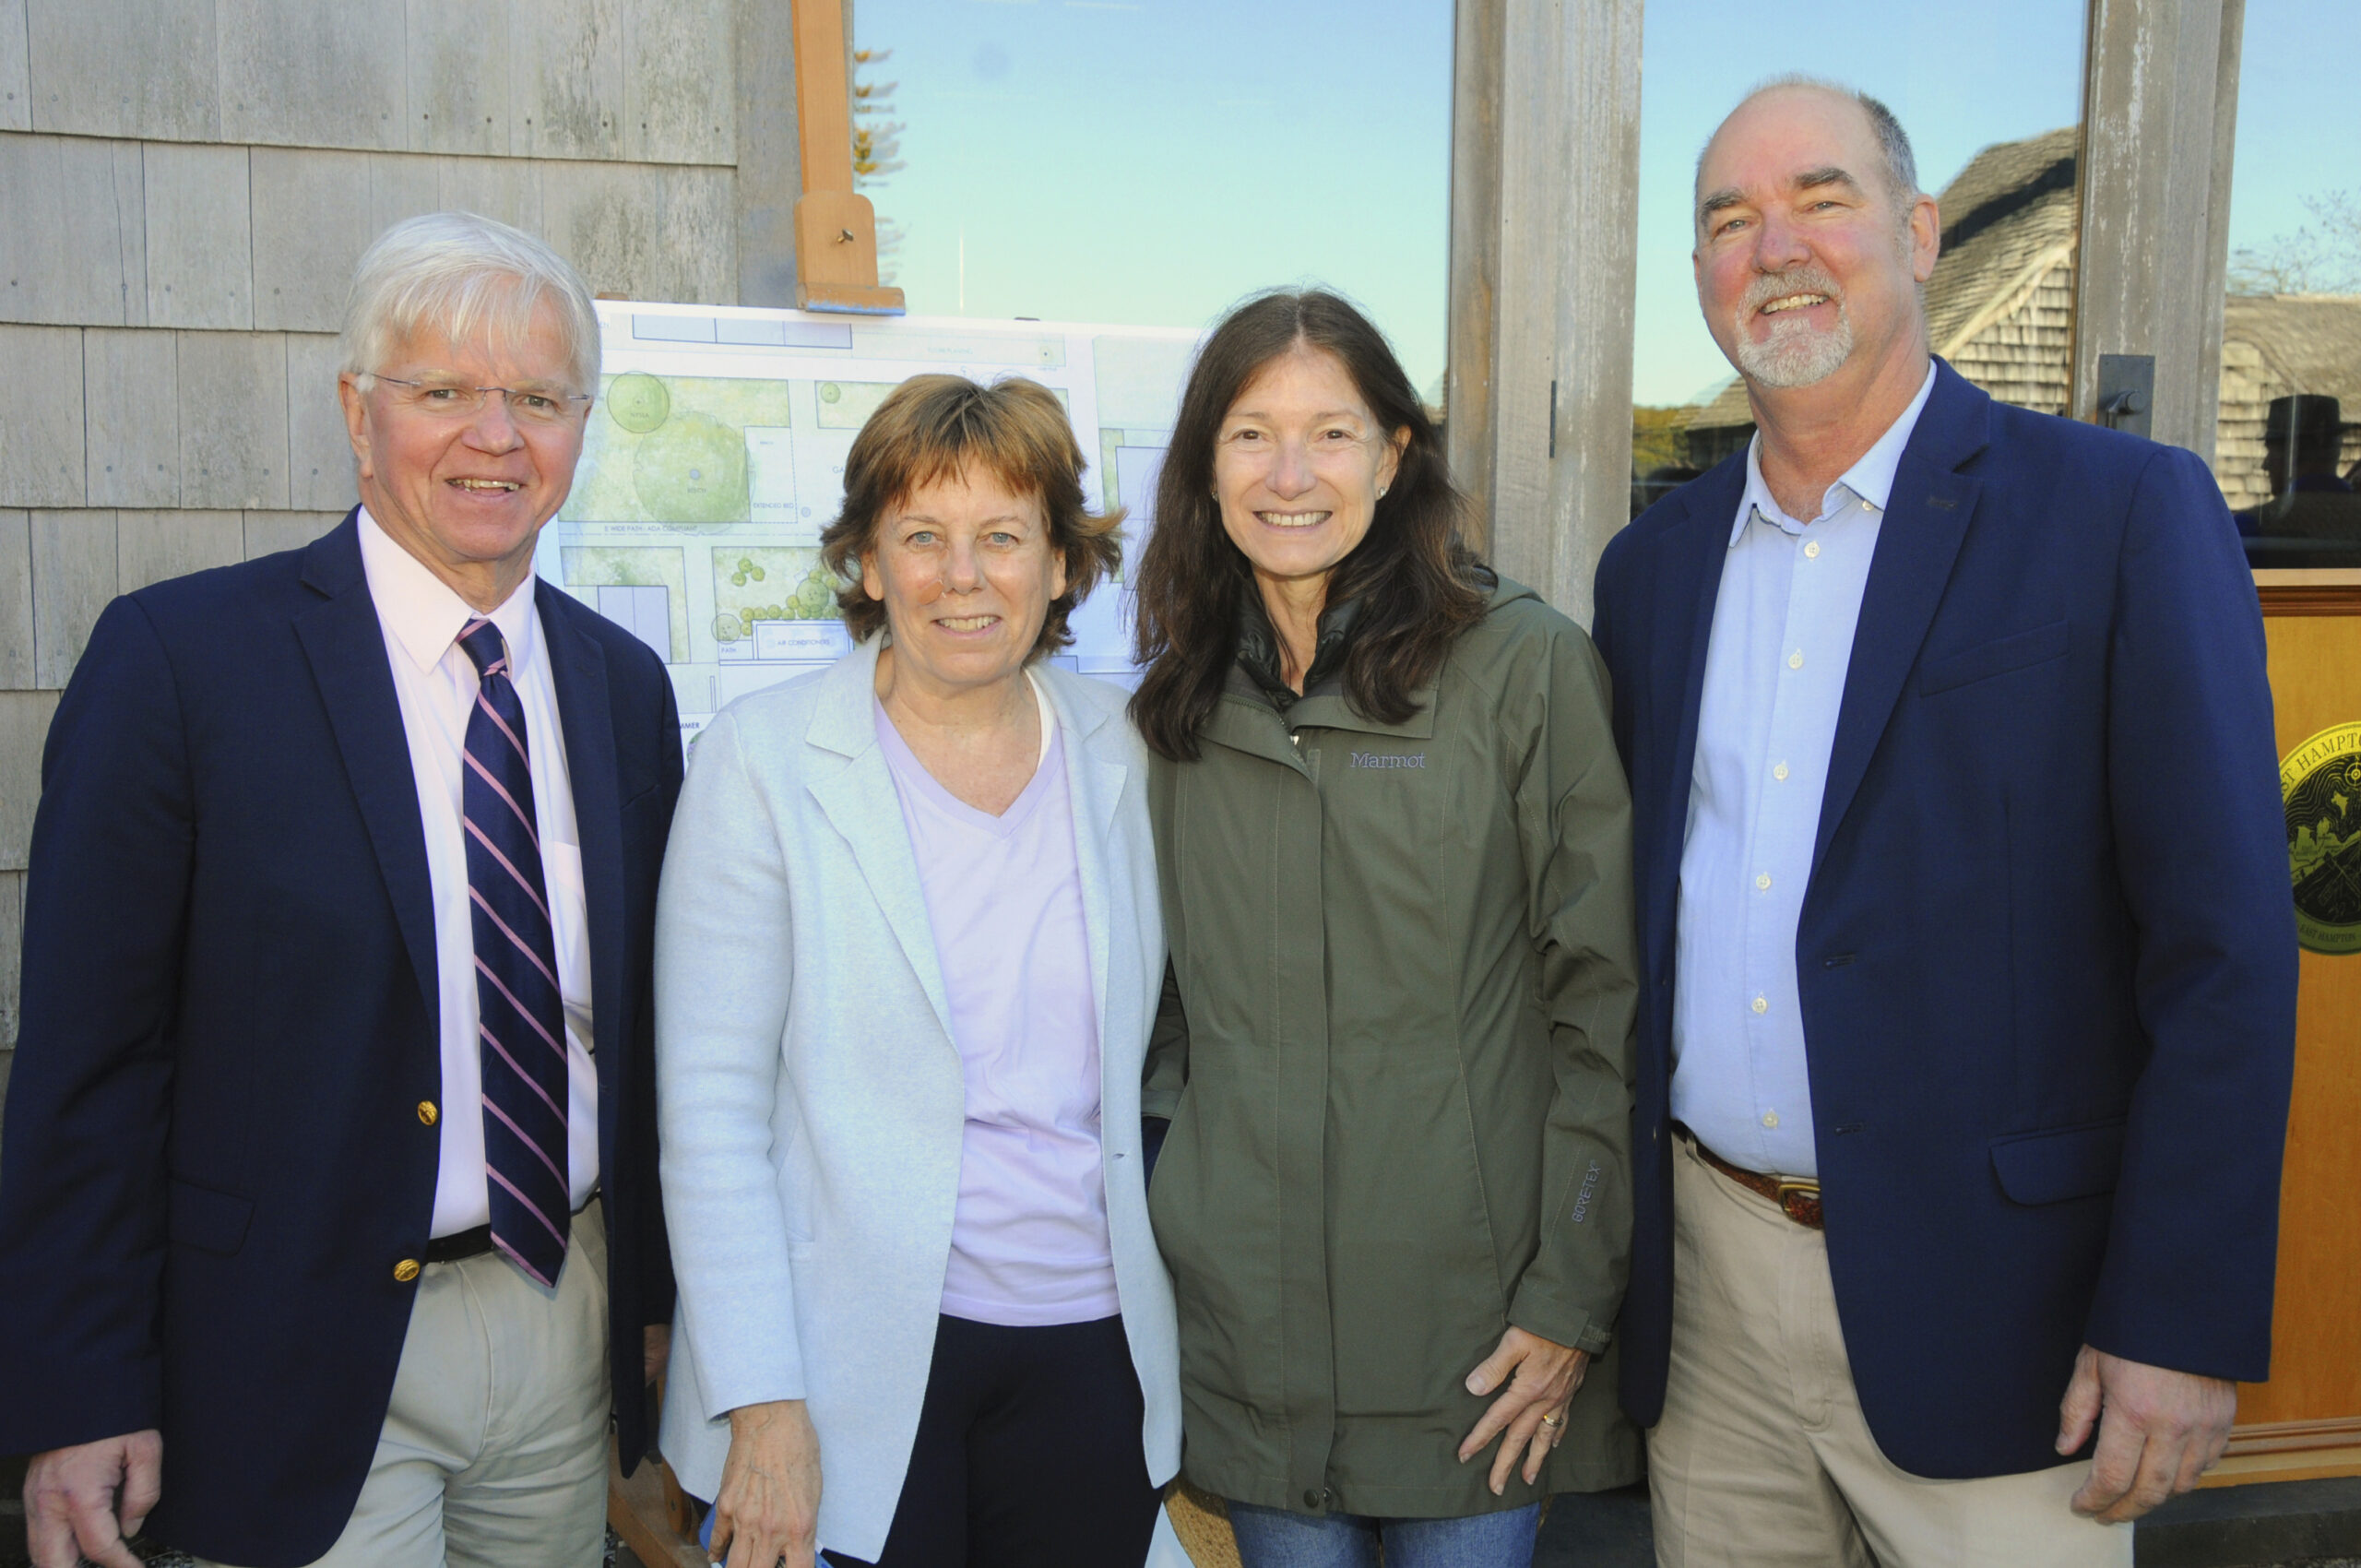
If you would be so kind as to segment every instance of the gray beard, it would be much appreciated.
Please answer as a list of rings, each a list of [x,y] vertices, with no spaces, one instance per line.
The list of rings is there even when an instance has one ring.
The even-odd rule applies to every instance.
[[[1773,389],[1787,389],[1813,385],[1834,374],[1850,357],[1856,346],[1852,325],[1840,302],[1837,322],[1830,331],[1818,331],[1806,321],[1775,324],[1768,339],[1759,343],[1750,339],[1741,324],[1736,336],[1735,358],[1743,375],[1750,384]]]

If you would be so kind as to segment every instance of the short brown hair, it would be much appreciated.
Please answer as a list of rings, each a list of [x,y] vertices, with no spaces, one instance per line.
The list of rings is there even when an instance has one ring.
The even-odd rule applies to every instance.
[[[836,598],[853,638],[865,641],[887,625],[886,607],[860,583],[860,558],[874,548],[878,527],[885,513],[919,488],[980,470],[999,481],[1012,494],[1038,498],[1046,517],[1050,547],[1064,553],[1067,587],[1050,605],[1032,654],[1037,657],[1070,644],[1069,616],[1100,578],[1120,567],[1121,507],[1096,515],[1086,507],[1082,481],[1085,463],[1064,408],[1050,389],[1027,378],[1007,377],[988,387],[958,375],[936,374],[913,376],[888,395],[856,436],[846,463],[843,510],[820,536],[821,560],[847,583]]]

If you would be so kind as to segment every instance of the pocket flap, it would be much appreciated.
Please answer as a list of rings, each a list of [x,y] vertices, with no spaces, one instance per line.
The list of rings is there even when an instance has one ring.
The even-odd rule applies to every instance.
[[[1919,695],[1926,695],[2058,658],[2067,652],[2070,623],[2060,620],[2027,631],[2008,635],[1921,665],[1916,685]]]
[[[199,1186],[176,1177],[170,1181],[168,1227],[170,1241],[224,1255],[231,1254],[240,1250],[250,1223],[254,1206],[253,1200]]]
[[[2041,1205],[2112,1192],[2118,1184],[2125,1132],[2124,1122],[2117,1120],[2010,1135],[1993,1140],[1989,1155],[2000,1186],[2009,1198],[2021,1205]]]

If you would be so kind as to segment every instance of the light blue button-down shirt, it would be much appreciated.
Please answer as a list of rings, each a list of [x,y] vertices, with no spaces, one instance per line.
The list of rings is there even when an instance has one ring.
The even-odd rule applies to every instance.
[[[1932,367],[1916,398],[1871,448],[1824,493],[1820,516],[1806,524],[1785,514],[1761,476],[1759,434],[1747,453],[1748,481],[1731,533],[1711,629],[1679,891],[1671,1111],[1706,1146],[1733,1163],[1755,1170],[1810,1178],[1818,1175],[1795,944],[1861,600],[1897,466],[1935,382]]]

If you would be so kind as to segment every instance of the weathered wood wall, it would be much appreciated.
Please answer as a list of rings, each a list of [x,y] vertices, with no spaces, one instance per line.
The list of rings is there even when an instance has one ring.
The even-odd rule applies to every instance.
[[[336,332],[352,265],[374,234],[399,218],[451,207],[481,211],[545,236],[602,292],[699,303],[777,303],[794,276],[784,206],[795,196],[794,100],[785,0],[0,0],[0,1096],[17,1034],[23,876],[46,726],[99,612],[113,596],[162,577],[308,542],[353,503],[351,459],[335,399]]]

